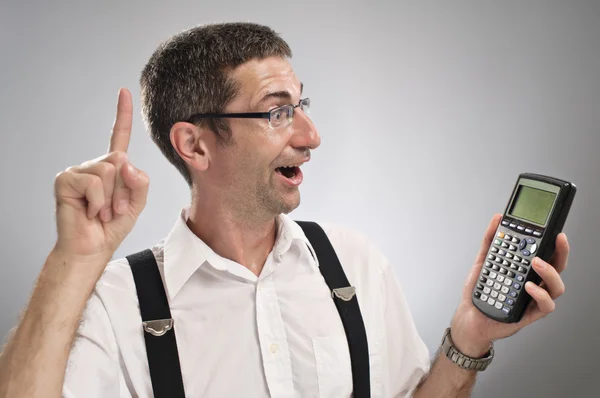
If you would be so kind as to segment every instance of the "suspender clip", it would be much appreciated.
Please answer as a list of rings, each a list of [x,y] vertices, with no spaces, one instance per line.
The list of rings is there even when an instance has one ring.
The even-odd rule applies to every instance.
[[[345,301],[350,301],[355,295],[355,287],[353,286],[350,286],[346,287],[334,289],[333,288],[332,294],[332,298],[337,297]]]
[[[154,336],[158,337],[162,336],[166,333],[173,328],[173,319],[162,319],[160,320],[156,320],[146,321],[142,322],[143,326],[145,332],[149,333]]]

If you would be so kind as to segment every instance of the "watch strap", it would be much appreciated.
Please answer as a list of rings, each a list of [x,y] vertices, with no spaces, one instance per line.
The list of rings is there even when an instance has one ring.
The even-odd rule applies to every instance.
[[[444,334],[442,341],[441,349],[445,356],[452,362],[464,369],[468,370],[483,371],[489,366],[494,356],[494,352],[493,343],[488,352],[483,358],[475,358],[465,355],[456,348],[451,338],[450,328],[447,328]]]

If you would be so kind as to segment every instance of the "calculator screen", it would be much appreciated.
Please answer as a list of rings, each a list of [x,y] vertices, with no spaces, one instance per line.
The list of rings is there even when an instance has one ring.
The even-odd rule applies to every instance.
[[[529,186],[521,185],[518,189],[516,196],[509,214],[516,217],[541,225],[545,225],[556,197],[556,193],[550,192]]]

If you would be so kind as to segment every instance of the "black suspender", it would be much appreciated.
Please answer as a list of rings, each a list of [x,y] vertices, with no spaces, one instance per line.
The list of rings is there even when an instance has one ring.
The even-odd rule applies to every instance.
[[[319,261],[319,269],[332,293],[332,297],[339,313],[342,321],[349,347],[352,371],[354,398],[370,397],[370,378],[369,353],[366,332],[358,301],[354,289],[350,284],[339,261],[335,251],[323,229],[315,222],[295,221],[300,225],[311,244]]]
[[[142,321],[151,381],[155,398],[185,398],[184,389],[173,323],[166,294],[154,254],[148,249],[126,257],[131,268],[136,287]]]
[[[146,347],[153,390],[155,398],[184,398],[185,395],[173,324],[164,287],[155,258],[151,250],[147,249],[127,257],[133,273],[143,324]],[[356,398],[370,398],[370,375],[368,346],[366,333],[355,290],[349,283],[333,247],[324,231],[318,224],[313,222],[297,221],[313,247],[319,262],[319,269],[332,293],[332,297],[342,320],[350,351],[354,396]]]

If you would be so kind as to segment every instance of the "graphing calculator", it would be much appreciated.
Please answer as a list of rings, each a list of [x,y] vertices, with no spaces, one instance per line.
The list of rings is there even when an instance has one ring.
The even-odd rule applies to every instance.
[[[472,295],[473,304],[488,317],[501,322],[511,323],[520,321],[532,297],[525,291],[524,284],[529,281],[539,284],[542,278],[531,268],[531,260],[536,256],[547,262],[554,252],[556,237],[562,230],[576,192],[576,187],[573,183],[538,174],[524,173],[519,176],[505,210],[488,252]]]

